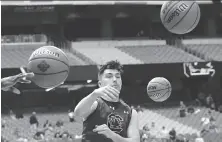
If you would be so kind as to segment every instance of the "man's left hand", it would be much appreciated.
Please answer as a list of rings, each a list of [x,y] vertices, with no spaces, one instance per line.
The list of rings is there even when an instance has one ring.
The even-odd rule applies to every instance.
[[[115,138],[117,134],[111,130],[110,131],[109,127],[105,124],[97,126],[96,127],[94,130],[93,128],[93,132],[98,132],[96,133],[101,134],[107,137],[107,138],[114,139]]]

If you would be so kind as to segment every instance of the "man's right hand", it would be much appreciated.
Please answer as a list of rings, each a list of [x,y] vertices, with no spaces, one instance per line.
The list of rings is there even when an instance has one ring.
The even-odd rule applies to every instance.
[[[106,100],[112,102],[117,102],[119,99],[119,94],[120,92],[116,89],[115,88],[108,85],[108,86],[101,87],[97,89],[95,89],[93,93],[97,96],[100,97],[101,97]]]
[[[77,119],[85,121],[92,112],[94,112],[97,107],[98,103],[96,100],[99,96],[100,97],[107,101],[112,102],[118,102],[119,100],[119,93],[121,93],[114,88],[110,86],[104,86],[106,87],[101,87],[97,89],[96,89],[89,95],[88,95],[79,102],[75,108],[74,113],[75,117],[79,118]]]
[[[4,91],[10,91],[17,94],[20,94],[20,92],[16,87],[15,89],[14,85],[19,82],[22,83],[31,83],[31,81],[26,79],[29,78],[29,79],[33,77],[34,77],[34,73],[22,73],[12,76],[6,77],[1,79],[1,87],[3,88],[0,88]]]

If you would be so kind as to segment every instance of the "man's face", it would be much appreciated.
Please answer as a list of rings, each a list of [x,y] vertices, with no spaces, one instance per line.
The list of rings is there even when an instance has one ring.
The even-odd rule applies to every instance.
[[[103,74],[102,73],[99,79],[99,87],[101,87],[109,85],[120,91],[122,86],[122,83],[121,74],[118,70],[112,69],[106,69]]]

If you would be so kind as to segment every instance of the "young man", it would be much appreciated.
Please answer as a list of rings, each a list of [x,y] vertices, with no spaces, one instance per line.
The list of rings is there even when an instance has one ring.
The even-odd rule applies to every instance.
[[[99,83],[98,81],[99,88],[94,90],[91,94],[82,99],[76,107],[73,115],[83,118],[84,122],[83,123],[82,142],[139,142],[140,138],[138,126],[138,122],[137,113],[134,109],[132,109],[119,98],[120,93],[122,86],[121,74],[123,73],[122,67],[118,61],[109,61],[99,69],[98,77]]]

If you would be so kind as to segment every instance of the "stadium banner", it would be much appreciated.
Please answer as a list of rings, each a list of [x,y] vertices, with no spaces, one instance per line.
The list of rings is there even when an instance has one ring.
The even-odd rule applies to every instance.
[[[186,77],[201,76],[209,76],[213,77],[215,75],[216,71],[213,64],[211,63],[213,62],[194,62],[190,63],[183,63],[184,74]]]
[[[111,1],[107,0],[101,1],[83,1],[85,0],[79,1],[46,1],[29,1],[25,0],[27,1],[1,1],[1,5],[4,6],[18,6],[41,5],[119,5],[126,4],[124,5],[131,4],[149,5],[161,5],[165,2],[163,1],[149,1],[145,0],[141,1]],[[210,4],[214,3],[210,0],[203,0],[201,1],[197,1],[197,3],[202,4]]]

